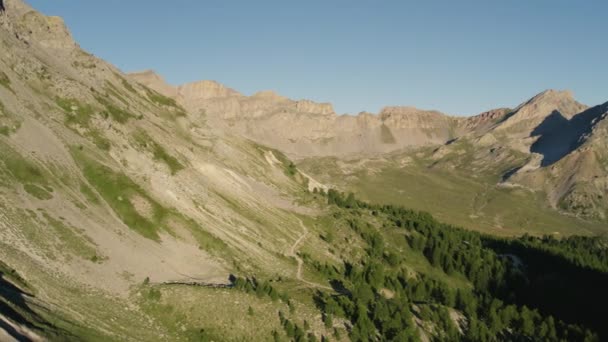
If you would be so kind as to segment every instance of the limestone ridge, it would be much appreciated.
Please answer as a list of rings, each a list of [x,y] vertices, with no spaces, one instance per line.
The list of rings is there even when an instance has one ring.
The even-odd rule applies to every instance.
[[[151,71],[129,75],[133,79],[175,99],[194,113],[204,112],[210,122],[263,144],[278,148],[296,157],[323,156],[344,156],[366,154],[385,153],[408,147],[445,143],[463,132],[465,119],[448,116],[439,112],[421,110],[411,107],[385,107],[378,116],[363,112],[356,116],[336,114],[331,103],[318,103],[308,100],[291,100],[272,91],[263,91],[250,96],[245,96],[229,88],[212,81],[206,81],[175,87],[169,85]]]
[[[525,153],[535,153],[537,148],[547,141],[547,131],[560,132],[564,127],[559,123],[568,122],[588,107],[576,101],[570,91],[546,90],[519,105],[513,110],[503,108],[495,109],[470,117],[454,117],[435,111],[422,110],[412,107],[391,106],[383,108],[378,114],[362,113],[355,116],[347,115],[337,115],[330,104],[306,100],[294,101],[271,91],[260,92],[250,96],[245,96],[214,81],[204,81],[177,87],[168,86],[155,72],[131,74],[132,79],[147,85],[164,94],[173,97],[192,112],[204,112],[207,119],[215,125],[245,136],[253,140],[282,150],[297,158],[302,157],[332,156],[347,157],[388,153],[408,148],[445,144],[456,139],[469,137],[477,139],[482,145],[494,144],[499,138],[508,148]],[[571,124],[584,125],[578,118]]]
[[[520,186],[547,193],[549,203],[557,209],[587,217],[608,218],[608,169],[606,104],[591,108],[576,101],[571,91],[549,89],[540,93],[512,109],[505,108],[493,109],[472,117],[454,117],[435,111],[422,110],[411,107],[385,107],[377,114],[337,115],[330,104],[321,104],[306,100],[295,101],[270,91],[259,92],[251,96],[246,96],[212,81],[203,81],[196,86],[171,87],[150,71],[146,75],[134,74],[132,78],[174,98],[194,113],[204,113],[205,120],[211,125],[285,152],[295,159],[331,156],[342,158],[364,158],[431,146],[437,147],[432,157],[434,167],[461,168],[470,169],[471,173],[492,172],[500,179],[499,185]],[[474,161],[465,165],[460,163],[461,158],[454,159],[453,155],[461,155],[463,161],[470,157]]]

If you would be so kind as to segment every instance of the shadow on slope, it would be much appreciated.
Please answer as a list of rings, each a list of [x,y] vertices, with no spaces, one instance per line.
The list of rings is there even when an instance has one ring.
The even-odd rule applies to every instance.
[[[587,109],[568,120],[558,111],[554,111],[538,126],[532,131],[531,136],[540,136],[536,142],[531,147],[530,151],[534,153],[538,153],[544,156],[540,166],[549,166],[556,162],[580,146],[584,141],[584,137],[591,132],[595,120],[605,113],[608,108],[608,103]]]
[[[525,278],[516,283],[512,281],[509,285],[511,292],[502,294],[505,300],[537,309],[547,315],[551,315],[570,323],[587,324],[599,333],[602,340],[608,337],[608,327],[605,320],[608,315],[608,296],[604,293],[608,287],[608,274],[604,270],[576,263],[576,259],[570,260],[557,252],[547,249],[543,249],[541,243],[537,245],[526,243],[525,238],[514,240],[506,240],[486,239],[486,244],[498,254],[507,255],[513,255],[522,262]]]
[[[0,269],[0,330],[4,330],[8,335],[19,341],[28,341],[32,340],[32,336],[28,336],[29,332],[39,335],[46,336],[55,340],[69,340],[75,336],[55,326],[43,318],[35,311],[31,307],[32,303],[27,299],[34,296],[13,283],[10,278]],[[19,331],[10,324],[16,324],[26,329],[23,331]]]

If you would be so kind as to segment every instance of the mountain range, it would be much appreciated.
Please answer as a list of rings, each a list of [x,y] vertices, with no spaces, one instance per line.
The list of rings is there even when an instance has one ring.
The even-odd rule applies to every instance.
[[[499,108],[466,118],[410,107],[386,107],[378,114],[337,115],[330,104],[290,99],[268,90],[248,96],[212,80],[172,87],[153,71],[127,74],[79,47],[61,18],[44,16],[20,0],[0,0],[0,340],[174,341],[187,340],[363,340],[391,335],[396,340],[441,340],[476,332],[474,328],[486,324],[469,305],[479,305],[479,312],[501,309],[554,329],[564,336],[596,336],[576,324],[602,329],[597,319],[582,322],[557,309],[547,316],[539,303],[517,301],[497,290],[500,284],[536,284],[511,256],[507,243],[453,225],[496,235],[605,235],[608,200],[608,103],[593,107],[578,103],[570,92],[547,90],[514,108]],[[526,324],[505,325],[496,336],[519,338],[532,336]],[[530,239],[513,245],[524,250],[538,242]],[[441,223],[419,209],[427,211],[448,223]],[[595,295],[591,286],[581,292]]]
[[[202,81],[173,87],[152,71],[129,74],[130,78],[174,99],[190,112],[195,113],[212,125],[285,152],[294,159],[321,157],[335,157],[353,159],[384,155],[396,152],[431,146],[438,147],[434,162],[441,162],[441,154],[447,154],[456,147],[468,142],[473,148],[473,154],[487,166],[493,165],[506,154],[525,158],[508,170],[502,170],[500,184],[521,186],[536,191],[546,192],[551,207],[589,218],[605,219],[608,205],[606,197],[608,168],[602,143],[605,139],[605,126],[608,102],[592,108],[577,102],[570,91],[547,90],[522,103],[514,109],[499,108],[469,117],[450,116],[437,111],[419,109],[412,107],[385,107],[379,114],[337,115],[330,104],[313,102],[308,100],[290,100],[271,91],[263,91],[248,97],[214,81]]]

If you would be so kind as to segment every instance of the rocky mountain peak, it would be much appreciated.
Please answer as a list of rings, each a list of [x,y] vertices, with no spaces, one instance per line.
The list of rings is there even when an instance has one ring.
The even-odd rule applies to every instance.
[[[29,6],[20,0],[3,0],[0,4],[2,11],[2,15],[0,18],[0,26],[28,45],[38,45],[42,48],[54,51],[64,50],[71,51],[78,47],[62,18],[54,16],[46,16],[34,10]]]
[[[528,101],[528,104],[535,104],[550,103],[555,104],[576,102],[574,98],[574,95],[572,91],[568,90],[548,89],[538,94]]]
[[[513,113],[497,128],[500,130],[508,130],[523,134],[523,136],[529,136],[540,125],[548,120],[554,120],[559,118],[569,120],[575,115],[587,109],[588,107],[576,101],[571,91],[550,90],[546,90],[535,96],[526,102],[517,107]]]

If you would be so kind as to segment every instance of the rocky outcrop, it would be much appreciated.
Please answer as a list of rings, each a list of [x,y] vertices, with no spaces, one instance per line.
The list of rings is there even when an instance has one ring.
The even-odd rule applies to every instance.
[[[176,88],[177,94],[177,98],[182,104],[186,108],[193,112],[197,112],[204,108],[206,102],[213,99],[217,99],[233,97],[241,97],[241,94],[234,90],[214,81],[199,81],[182,85]]]
[[[62,52],[71,52],[78,47],[62,18],[54,16],[46,16],[34,10],[29,6],[20,0],[4,0],[3,5],[2,16],[0,19],[0,25],[11,32],[15,37],[29,45],[37,45],[47,51]]]
[[[477,133],[483,133],[495,126],[503,120],[507,118],[511,110],[507,108],[499,108],[497,109],[493,109],[474,116],[468,117],[461,121],[461,126],[465,131],[469,131]]]
[[[568,120],[577,114],[587,109],[587,106],[575,101],[571,92],[569,91],[547,90],[537,95],[528,101],[517,107],[513,113],[496,128],[497,131],[502,131],[517,137],[527,137],[536,135],[540,124],[544,122],[549,116],[554,116],[556,120],[563,119]]]

